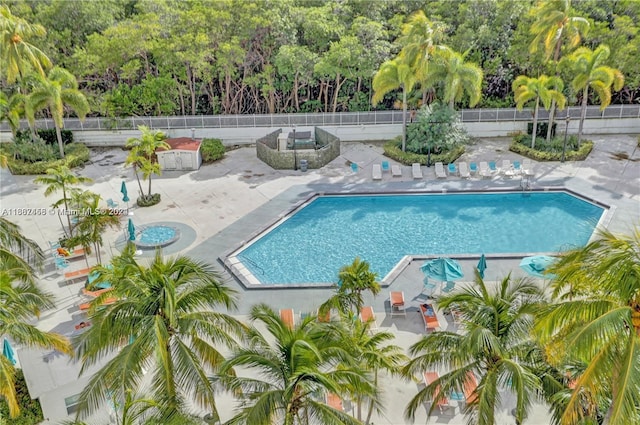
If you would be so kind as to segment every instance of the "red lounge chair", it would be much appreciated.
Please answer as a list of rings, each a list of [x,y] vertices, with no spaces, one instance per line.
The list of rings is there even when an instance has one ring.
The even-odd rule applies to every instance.
[[[88,276],[91,270],[91,268],[86,268],[78,270],[77,270],[65,273],[64,275],[64,279],[66,282],[70,282],[79,279],[84,278]]]
[[[102,294],[109,291],[113,289],[114,288],[108,287],[110,288],[106,288],[94,291],[86,290],[88,289],[84,288],[82,290],[83,295],[89,296],[95,298],[96,298]]]
[[[113,297],[112,298],[108,298],[100,305],[103,306],[110,305],[116,302],[118,298]],[[90,302],[81,304],[80,303],[79,308],[80,310],[84,311],[89,309],[93,301]]]
[[[404,293],[401,291],[392,291],[390,294],[391,316],[396,315],[404,315],[406,318],[405,302]]]
[[[440,327],[434,308],[431,304],[420,304],[420,311],[425,327],[425,331],[427,332],[431,329],[435,330]]]
[[[428,386],[437,380],[439,376],[437,372],[425,372],[423,375],[425,386]],[[450,406],[449,401],[447,397],[443,397],[438,400],[437,405],[443,414],[444,409]],[[440,395],[440,388],[439,386],[435,389],[433,400],[437,399]]]
[[[281,320],[286,324],[289,329],[293,329],[294,325],[294,313],[293,309],[281,309],[279,312]]]
[[[474,403],[477,399],[477,395],[476,391],[477,387],[477,381],[474,374],[471,372],[467,372],[466,379],[464,383],[463,390],[466,404]]]
[[[375,314],[372,307],[370,306],[365,306],[367,307],[362,307],[360,311],[360,320],[364,323],[369,323],[370,325],[370,329],[378,329],[378,325],[376,321]]]
[[[331,393],[328,393],[326,397],[326,404],[333,408],[340,411],[344,411],[344,409],[342,401],[340,397],[335,394]]]

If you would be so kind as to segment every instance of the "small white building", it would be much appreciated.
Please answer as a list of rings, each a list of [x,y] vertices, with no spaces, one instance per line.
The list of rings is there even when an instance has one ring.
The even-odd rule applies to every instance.
[[[161,170],[173,171],[192,170],[198,170],[202,162],[201,147],[201,141],[186,137],[174,138],[164,140],[171,146],[170,150],[160,149],[156,151],[157,159],[160,166]]]

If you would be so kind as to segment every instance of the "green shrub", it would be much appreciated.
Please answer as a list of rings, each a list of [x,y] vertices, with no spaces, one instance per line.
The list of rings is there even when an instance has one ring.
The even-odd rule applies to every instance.
[[[546,137],[548,129],[548,122],[538,122],[536,129],[536,133],[537,137]],[[531,122],[527,124],[527,135],[531,135],[533,131],[533,123]],[[556,134],[557,123],[553,122],[551,137],[553,138]]]
[[[554,138],[548,144],[545,139],[536,144],[535,150],[530,148],[530,136],[521,134],[514,137],[513,141],[510,146],[509,150],[537,161],[560,161],[562,158],[562,150],[564,142],[564,138]],[[580,161],[586,159],[593,148],[593,141],[582,141],[580,148],[577,148],[577,136],[572,136],[567,139],[567,144],[565,156],[565,160],[572,161]]]
[[[408,165],[415,163],[419,163],[426,166],[429,159],[428,154],[420,154],[401,150],[401,138],[400,136],[390,141],[386,142],[383,146],[385,156],[403,164]],[[446,164],[453,162],[465,152],[464,146],[457,146],[450,151],[438,154],[431,153],[430,164],[434,164],[437,162],[442,162]]]
[[[21,369],[16,369],[16,389],[17,397],[20,408],[20,414],[17,418],[9,418],[8,407],[4,399],[0,397],[0,424],[4,424],[3,418],[8,418],[11,425],[34,425],[43,421],[44,419],[40,404],[38,400],[32,400],[28,392],[26,382],[23,373]]]
[[[59,151],[57,147],[47,143],[42,139],[38,137],[32,142],[29,134],[28,137],[16,137],[15,142],[6,144],[7,152],[13,159],[28,163],[32,163],[44,161],[47,162],[59,159]]]
[[[57,146],[58,144],[57,137],[55,129],[36,129],[36,134],[48,144]],[[61,135],[64,146],[73,142],[73,135],[72,131],[68,130],[61,129]],[[26,140],[31,141],[31,134],[30,130],[18,130],[16,137],[19,138],[26,138]]]
[[[225,148],[221,139],[212,139],[206,138],[202,140],[201,148],[201,152],[202,158],[205,163],[216,161],[224,157],[225,152]]]
[[[72,143],[64,147],[66,155],[64,159],[55,159],[46,161],[28,162],[13,158],[12,149],[15,149],[14,143],[4,143],[0,145],[0,151],[6,155],[8,159],[8,167],[12,174],[17,175],[31,175],[46,174],[46,170],[50,168],[54,168],[61,165],[65,165],[70,168],[74,168],[82,165],[89,160],[90,155],[90,151],[84,144],[78,143]]]
[[[407,138],[406,151],[424,155],[429,153],[438,155],[456,151],[458,147],[463,145],[469,142],[469,137],[465,130],[460,122],[458,113],[447,106],[436,103],[422,108],[418,111],[416,121],[407,125]]]
[[[157,193],[156,194],[140,196],[137,200],[137,205],[140,207],[149,207],[157,204],[160,203],[161,199],[161,195]]]

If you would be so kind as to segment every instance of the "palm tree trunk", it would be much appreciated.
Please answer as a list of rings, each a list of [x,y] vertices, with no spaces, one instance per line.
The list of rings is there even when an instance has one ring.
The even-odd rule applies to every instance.
[[[535,142],[537,131],[537,125],[539,106],[539,97],[537,97],[535,106],[533,122],[532,131],[532,137],[531,148],[534,149],[535,147]]]
[[[552,102],[549,112],[549,118],[546,139],[547,142],[550,142],[551,138],[552,128],[553,127],[555,111],[556,103],[555,99],[553,99]],[[553,89],[557,91],[557,86]]]
[[[369,403],[367,416],[365,421],[365,425],[369,425],[373,411],[375,399],[372,396]],[[377,388],[378,378],[378,369],[376,366],[374,369],[374,387]]]
[[[135,175],[139,186],[140,194],[141,197],[144,197],[144,194],[140,179],[138,174],[137,169],[138,168],[136,164],[135,163],[133,167],[134,171],[134,175]]]
[[[63,199],[65,207],[65,214],[67,219],[69,232],[69,237],[72,237],[73,235],[70,217],[68,204],[66,194],[66,189],[63,183],[62,187],[63,195]]]
[[[589,87],[587,83],[583,91],[583,97],[581,107],[581,115],[579,124],[578,135],[578,150],[580,147],[581,140],[582,134],[584,121],[586,117],[586,112],[588,97],[588,91]]]
[[[404,152],[406,149],[406,122],[407,106],[407,102],[406,98],[407,96],[405,87],[403,85],[403,95],[402,112],[403,110],[402,117],[402,151]]]
[[[61,132],[60,128],[54,120],[55,129],[56,131],[56,135],[59,147],[60,154],[61,158],[65,158],[64,150],[64,146],[61,134]]]
[[[151,182],[152,178],[150,174],[149,176],[148,189],[148,196],[151,197]]]

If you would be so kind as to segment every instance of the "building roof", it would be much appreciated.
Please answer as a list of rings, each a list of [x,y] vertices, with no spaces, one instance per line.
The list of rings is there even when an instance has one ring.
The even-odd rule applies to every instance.
[[[201,145],[201,141],[187,137],[182,137],[178,138],[172,138],[164,140],[171,146],[171,150],[198,151]],[[157,152],[165,151],[165,149],[158,149]]]

